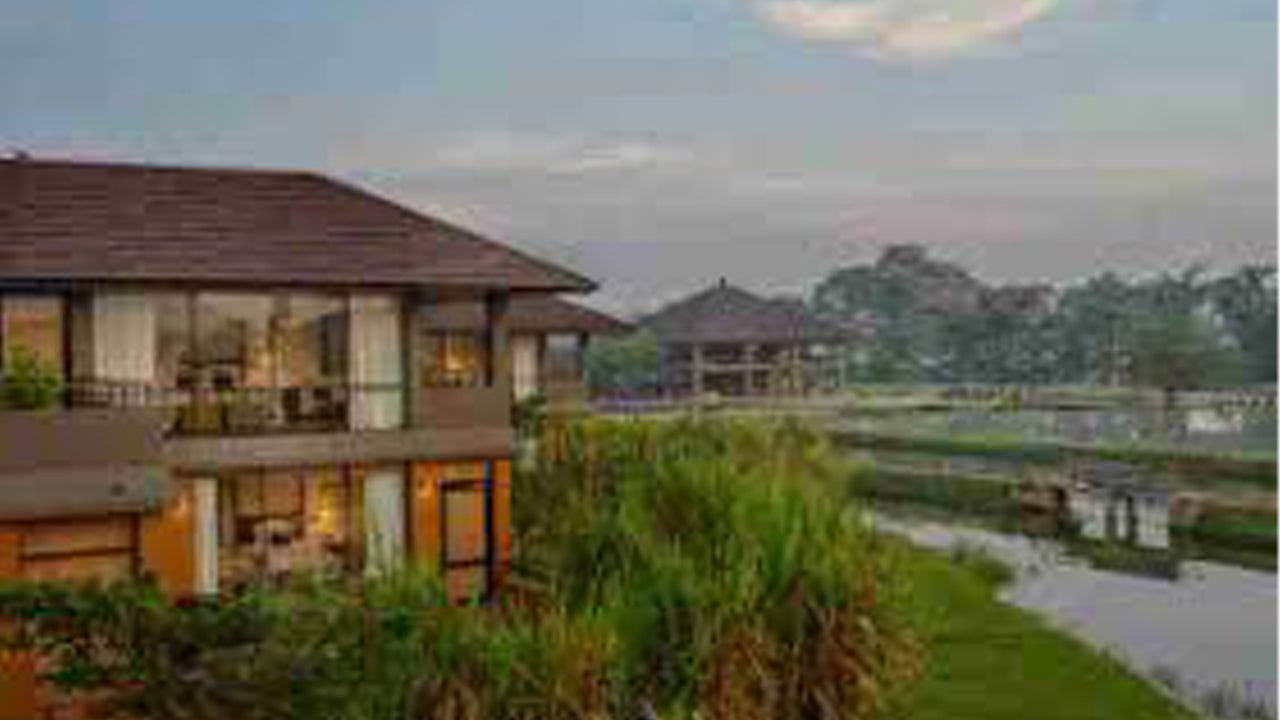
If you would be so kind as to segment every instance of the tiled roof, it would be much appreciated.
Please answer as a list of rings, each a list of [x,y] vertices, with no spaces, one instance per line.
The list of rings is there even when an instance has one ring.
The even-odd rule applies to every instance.
[[[306,172],[199,168],[22,159],[0,160],[0,280],[172,281],[344,285],[492,287],[547,291],[587,291],[594,284],[578,275],[334,179]]]
[[[719,284],[682,300],[669,304],[657,312],[640,321],[640,325],[654,334],[660,342],[723,342],[734,343],[757,342],[830,342],[843,340],[848,335],[844,330],[811,315],[798,303],[785,300],[773,300],[761,297],[722,281]]]
[[[512,300],[510,311],[510,326],[513,331],[563,333],[584,333],[596,335],[625,334],[633,328],[630,324],[612,316],[557,297],[549,296],[522,296]]]
[[[534,295],[519,295],[512,298],[509,310],[509,326],[512,332],[541,333],[584,333],[594,335],[620,334],[631,331],[631,325],[613,317],[554,296]],[[472,301],[434,303],[422,321],[425,327],[441,330],[479,330],[485,326],[483,303]]]

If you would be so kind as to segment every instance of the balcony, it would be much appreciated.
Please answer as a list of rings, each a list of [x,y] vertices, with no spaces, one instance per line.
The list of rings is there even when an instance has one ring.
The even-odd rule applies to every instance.
[[[1,409],[0,414],[0,482],[5,489],[0,495],[0,520],[51,517],[65,518],[110,512],[133,512],[162,506],[171,490],[163,459],[163,434],[159,417],[145,410],[109,409],[58,411]]]
[[[398,385],[335,385],[314,387],[244,388],[167,388],[141,383],[91,381],[71,384],[67,391],[67,406],[74,408],[145,408],[161,414],[167,435],[210,436],[345,432],[354,429],[353,410],[382,409],[381,417],[398,416],[403,404],[403,388]]]

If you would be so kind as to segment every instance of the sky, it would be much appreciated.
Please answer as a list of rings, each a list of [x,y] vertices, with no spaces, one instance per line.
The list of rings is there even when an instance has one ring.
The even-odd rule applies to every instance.
[[[0,0],[0,148],[40,156],[309,169],[332,174],[593,276],[603,286],[587,303],[630,316],[724,278],[760,292],[803,294],[838,267],[871,262],[887,244],[917,243],[993,282],[1070,282],[1104,270],[1146,275],[1202,262],[1219,271],[1276,257],[1276,4],[1271,0],[330,0]]]

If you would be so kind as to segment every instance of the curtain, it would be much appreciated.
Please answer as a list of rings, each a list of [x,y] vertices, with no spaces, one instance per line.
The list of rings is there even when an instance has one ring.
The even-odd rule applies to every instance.
[[[219,535],[218,480],[210,478],[192,480],[192,501],[194,516],[195,592],[204,596],[218,593],[219,567]]]
[[[405,476],[403,467],[372,469],[364,479],[364,496],[367,557],[366,570],[374,573],[398,564],[404,558],[406,533]]]
[[[513,376],[513,386],[515,397],[519,399],[523,399],[536,393],[539,389],[539,348],[538,335],[517,335],[512,338]]]
[[[140,293],[112,293],[96,294],[93,303],[93,374],[96,379],[113,381],[150,382],[155,378],[157,322],[156,308],[147,295]]]
[[[353,394],[351,405],[351,424],[354,429],[386,429],[402,427],[403,422],[403,391],[402,344],[399,305],[396,298],[387,296],[352,296],[351,303],[350,359]]]

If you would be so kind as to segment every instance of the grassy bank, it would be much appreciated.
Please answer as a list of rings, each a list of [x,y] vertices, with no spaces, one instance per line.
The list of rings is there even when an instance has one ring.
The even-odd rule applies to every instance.
[[[1082,720],[1086,719],[1165,720],[1194,717],[1114,659],[1053,628],[1037,615],[996,601],[996,584],[952,562],[946,555],[904,546],[899,549],[902,559],[899,566],[912,591],[907,602],[924,631],[929,657],[924,676],[886,714],[887,720]]]
[[[1232,482],[1263,490],[1274,491],[1277,477],[1277,460],[1274,453],[1219,453],[1203,451],[1099,444],[1093,445],[1028,441],[1014,436],[992,435],[921,435],[882,433],[837,428],[833,433],[836,441],[845,446],[946,455],[993,457],[1043,465],[1060,464],[1083,460],[1108,460],[1125,462],[1170,474],[1189,484],[1209,488],[1224,482]]]
[[[851,489],[857,497],[888,502],[932,505],[964,514],[983,515],[1013,515],[1022,511],[1018,489],[1015,483],[996,480],[990,478],[952,474],[944,475],[878,467],[867,465],[850,474]]]
[[[1210,509],[1193,524],[1185,530],[1185,534],[1193,540],[1200,543],[1234,547],[1247,550],[1275,552],[1277,541],[1277,519],[1274,512],[1222,509]]]

